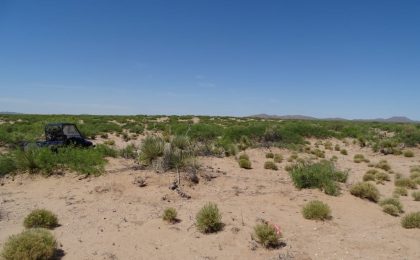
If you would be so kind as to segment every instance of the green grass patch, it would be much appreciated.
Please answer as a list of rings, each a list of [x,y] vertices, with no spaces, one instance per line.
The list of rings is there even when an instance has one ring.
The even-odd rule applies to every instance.
[[[311,188],[319,188],[327,194],[337,196],[340,192],[340,188],[337,182],[346,182],[348,174],[347,172],[339,171],[337,170],[332,162],[326,160],[316,163],[309,163],[307,162],[295,164],[291,169],[290,174],[293,182],[296,187],[300,189]]]

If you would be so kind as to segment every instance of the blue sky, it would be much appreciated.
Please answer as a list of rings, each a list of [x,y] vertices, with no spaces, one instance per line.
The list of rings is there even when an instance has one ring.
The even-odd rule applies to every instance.
[[[74,0],[70,1],[6,1],[0,1],[0,111],[12,111],[32,113],[151,114],[248,115],[260,113],[279,114],[301,114],[320,117],[369,118],[403,115],[420,120],[420,1],[373,1],[369,0],[339,1],[288,0],[262,1],[197,0],[185,1],[161,0],[139,1]]]

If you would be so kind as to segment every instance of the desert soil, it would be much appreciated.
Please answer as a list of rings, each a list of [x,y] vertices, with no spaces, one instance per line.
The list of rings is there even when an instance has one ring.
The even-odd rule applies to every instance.
[[[0,188],[0,248],[10,235],[22,232],[24,217],[34,208],[46,208],[57,214],[61,225],[53,230],[61,248],[65,254],[63,259],[420,259],[420,229],[405,229],[400,226],[401,217],[393,217],[382,212],[379,205],[350,195],[348,189],[351,184],[361,180],[364,173],[369,169],[366,163],[353,163],[353,155],[360,152],[373,162],[386,158],[395,172],[408,176],[410,165],[420,165],[420,151],[416,149],[414,158],[390,155],[385,156],[351,145],[344,147],[350,152],[347,156],[335,151],[326,150],[326,157],[338,156],[337,166],[341,169],[350,169],[350,177],[339,197],[328,196],[317,190],[296,190],[284,168],[288,161],[281,162],[279,171],[265,170],[263,166],[267,149],[252,149],[247,152],[251,158],[253,170],[240,169],[234,158],[200,158],[202,169],[199,184],[190,184],[183,179],[183,191],[190,195],[190,199],[183,198],[167,187],[176,178],[174,173],[158,174],[152,171],[134,169],[135,161],[109,158],[107,173],[101,176],[83,179],[73,173],[45,178],[38,176],[19,175],[2,180]],[[269,250],[256,246],[250,237],[257,219],[263,219],[280,226],[285,246]],[[223,230],[214,234],[202,234],[194,227],[195,215],[206,202],[216,202],[221,210],[225,226]],[[302,205],[315,198],[328,203],[332,210],[332,219],[324,222],[303,219],[301,212]],[[173,207],[177,209],[180,222],[176,224],[168,224],[162,221],[161,214],[166,207]],[[420,203],[410,197],[400,197],[406,212],[420,211]],[[383,197],[391,197],[394,185],[392,181],[378,186]],[[138,187],[132,182],[138,176],[146,177],[147,187]],[[285,150],[271,149],[287,158],[292,152]]]

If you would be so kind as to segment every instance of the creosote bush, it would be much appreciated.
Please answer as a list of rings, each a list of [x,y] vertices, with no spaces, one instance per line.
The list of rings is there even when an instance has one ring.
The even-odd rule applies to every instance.
[[[216,232],[221,230],[223,226],[223,224],[221,221],[222,217],[216,204],[214,203],[208,203],[200,209],[196,216],[196,225],[199,231],[203,233],[209,233]]]
[[[272,161],[267,161],[264,163],[264,167],[265,169],[278,170],[278,168],[276,164]]]
[[[280,241],[279,240],[280,236],[277,232],[275,228],[271,225],[267,223],[261,223],[254,226],[254,233],[253,238],[259,243],[266,248],[274,248],[278,246]]]
[[[399,214],[404,212],[403,209],[402,203],[396,198],[386,198],[388,199],[381,200],[379,203],[380,206],[382,206],[384,212],[389,214],[393,216],[398,216]]]
[[[403,227],[408,229],[415,228],[420,228],[420,211],[418,212],[409,213],[402,218],[401,223]]]
[[[331,212],[330,207],[326,204],[318,200],[314,200],[309,202],[303,207],[302,213],[305,219],[326,220],[331,218]]]
[[[51,229],[57,226],[58,224],[58,220],[56,215],[50,211],[43,209],[36,209],[31,212],[24,220],[24,226],[27,228],[46,228]]]
[[[169,222],[169,223],[173,223],[177,222],[177,212],[175,208],[166,208],[163,213],[162,218],[163,220]]]
[[[324,191],[326,194],[335,196],[339,194],[340,188],[337,182],[346,182],[348,174],[347,172],[339,171],[336,169],[333,163],[329,161],[324,160],[317,163],[307,163],[309,162],[298,163],[291,167],[290,172],[291,177],[295,186],[300,189],[307,188],[318,188]]]
[[[366,182],[359,182],[352,186],[350,190],[350,193],[355,196],[363,199],[367,199],[374,202],[378,202],[380,195],[378,189],[373,184]]]
[[[46,260],[52,258],[56,249],[57,243],[54,237],[48,230],[40,228],[35,228],[26,230],[19,234],[10,236],[4,245],[4,248],[1,255],[6,260]]]

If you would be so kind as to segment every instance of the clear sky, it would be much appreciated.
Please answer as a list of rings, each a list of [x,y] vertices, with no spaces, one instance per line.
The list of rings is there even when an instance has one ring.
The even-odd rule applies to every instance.
[[[258,113],[281,114],[301,114],[320,117],[371,118],[401,115],[420,120],[420,1],[355,0],[341,1],[306,0],[268,1],[190,0],[110,1],[102,0],[40,1],[1,0],[0,8],[0,110],[33,113],[150,114],[249,115]]]

